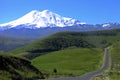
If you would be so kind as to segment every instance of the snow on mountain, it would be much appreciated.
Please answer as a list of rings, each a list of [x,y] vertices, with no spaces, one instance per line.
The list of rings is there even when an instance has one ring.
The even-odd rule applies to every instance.
[[[108,23],[102,25],[103,28],[108,27],[110,27],[112,25]]]
[[[48,10],[43,10],[45,11],[40,12],[36,10],[34,10],[29,13],[18,19],[14,21],[3,24],[0,24],[0,28],[6,29],[7,27],[7,29],[11,28],[15,28],[20,25],[23,25],[28,28],[34,28],[49,27],[62,27],[71,26],[79,24],[84,25],[82,24],[87,24],[83,22],[80,22],[77,20],[76,19],[63,17],[59,15]]]

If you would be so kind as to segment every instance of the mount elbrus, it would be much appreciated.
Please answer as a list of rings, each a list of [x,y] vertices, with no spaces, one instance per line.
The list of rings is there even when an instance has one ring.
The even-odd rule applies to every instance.
[[[4,24],[0,24],[0,34],[1,36],[18,37],[36,38],[44,37],[51,34],[58,32],[71,31],[83,31],[100,30],[104,30],[108,29],[119,28],[120,26],[120,24],[116,23],[111,23],[99,24],[95,25],[84,23],[86,22],[81,22],[78,20],[71,18],[69,18],[63,17],[59,15],[48,10],[45,10],[41,12],[36,10],[34,10],[30,12],[22,17],[18,19]]]

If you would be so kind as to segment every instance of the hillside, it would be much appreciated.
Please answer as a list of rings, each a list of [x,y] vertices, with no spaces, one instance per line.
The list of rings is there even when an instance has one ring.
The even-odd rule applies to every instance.
[[[23,47],[17,49],[12,51],[12,53],[17,54],[27,52],[26,54],[30,54],[28,53],[32,54],[32,52],[34,56],[42,54],[46,52],[48,52],[60,50],[65,49],[70,47],[77,48],[75,47],[84,48],[104,48],[111,45],[116,42],[120,40],[120,29],[117,29],[113,30],[98,31],[84,32],[69,32],[57,33],[48,37],[41,39],[27,46]],[[37,54],[38,53],[40,54]]]
[[[33,66],[32,66],[30,61],[26,60],[27,59],[20,58],[6,54],[7,55],[3,54],[0,53],[0,80],[31,80],[43,78],[43,76],[41,72]]]
[[[5,37],[0,36],[0,52],[7,52],[22,46],[24,46],[33,41],[33,39],[29,39],[25,38],[27,39],[19,38]]]
[[[105,71],[102,75],[99,75],[94,78],[94,80],[109,80],[107,79],[114,80],[119,80],[120,78],[120,71],[119,73],[120,69],[120,41],[119,41],[115,43],[109,47],[110,51],[110,64],[109,69]]]
[[[48,75],[47,77],[56,77],[71,76],[69,77],[81,75],[98,69],[102,66],[103,58],[104,55],[102,50],[101,49],[97,49],[81,48],[83,49],[79,48],[75,48],[77,49],[70,49],[62,50],[54,52],[52,52],[48,54],[37,57],[31,60],[33,65],[34,65],[39,69],[41,70]],[[55,69],[56,71],[56,72],[54,71]]]
[[[116,42],[118,43],[114,43],[111,47],[111,64],[109,74],[111,79],[118,80],[120,77],[119,70],[120,70],[119,66],[120,68],[120,42]]]
[[[116,29],[112,30],[95,31],[85,32],[67,32],[57,33],[55,34],[39,40],[28,45],[17,49],[12,51],[11,53],[12,53],[15,55],[21,55],[31,59],[33,66],[34,64],[37,68],[42,70],[46,76],[51,77],[51,76],[53,77],[70,76],[74,76],[83,74],[88,72],[93,71],[99,68],[100,68],[102,62],[99,62],[99,60],[101,61],[103,57],[103,56],[96,58],[97,57],[97,53],[100,53],[98,54],[99,56],[102,52],[104,48],[111,46],[112,46],[111,52],[112,60],[115,60],[112,63],[114,62],[118,64],[119,59],[119,55],[118,53],[117,55],[115,51],[119,51],[120,31],[120,29]],[[117,73],[112,73],[119,69],[114,66],[113,67],[114,70],[111,70],[110,73],[111,78],[113,78],[114,80],[114,76],[118,75],[118,71]],[[80,60],[82,61],[79,63],[76,61],[81,61],[79,60],[83,58],[88,61],[89,61],[90,65],[84,61]],[[89,66],[93,67],[94,66],[94,69],[89,68],[89,70],[87,70],[86,71],[85,66],[87,67]],[[97,64],[93,64],[92,62],[95,62],[91,60],[93,59],[95,60],[100,63]],[[59,71],[56,76],[53,72],[57,69],[57,71]],[[93,53],[96,52],[95,55],[89,54],[86,53]],[[118,57],[115,59],[115,54]],[[99,65],[99,67],[95,67],[97,65]],[[50,67],[44,67],[46,66],[52,66]],[[99,50],[96,51],[96,49],[100,49]],[[60,65],[65,65],[63,66],[58,66]],[[71,63],[73,64],[70,65],[70,62]],[[82,68],[81,70],[80,68],[81,66]],[[102,50],[101,53],[100,50],[101,50]],[[45,54],[46,55],[44,55],[41,54]],[[74,63],[74,66],[71,65],[73,65]],[[83,66],[80,65],[82,64]],[[64,70],[63,72],[61,71]],[[70,57],[69,55],[70,53]],[[79,68],[77,68],[78,66]],[[90,56],[91,55],[93,56]],[[72,61],[74,62],[71,62]],[[82,63],[83,62],[85,63]],[[72,73],[74,74],[71,74]],[[114,74],[116,75],[113,75]]]

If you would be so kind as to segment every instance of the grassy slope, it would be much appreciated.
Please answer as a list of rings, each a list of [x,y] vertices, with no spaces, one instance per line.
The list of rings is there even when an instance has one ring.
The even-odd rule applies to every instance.
[[[81,48],[77,48],[75,49],[68,49],[54,52],[38,57],[36,57],[36,58],[32,60],[32,64],[36,66],[39,69],[45,72],[49,73],[50,77],[53,73],[54,76],[55,77],[54,73],[53,72],[53,69],[57,69],[58,74],[56,75],[57,77],[62,76],[74,76],[83,74],[89,72],[93,71],[101,67],[102,65],[103,55],[101,50],[99,49],[95,49]]]
[[[110,46],[110,50],[111,58],[110,62],[111,60],[110,64],[110,68],[101,76],[95,77],[95,79],[93,80],[119,80],[120,78],[120,42],[119,41]]]
[[[3,54],[0,53],[0,80],[29,80],[27,79],[32,80],[37,78],[38,79],[43,77],[41,76],[43,76],[39,70],[38,70],[33,66],[31,64],[28,60],[21,58],[16,57],[11,55],[5,54],[7,55]]]
[[[36,52],[34,53],[39,52],[37,53],[43,52],[47,52],[55,50],[59,50],[64,49],[68,47],[74,46],[79,47],[89,47],[94,48],[92,47],[102,48],[106,47],[114,43],[115,42],[120,41],[120,29],[115,29],[117,30],[101,31],[85,32],[67,32],[59,33],[55,34],[43,39],[41,39],[27,46],[19,48],[13,51],[12,52],[12,53],[19,54],[25,52],[31,52],[33,53]]]
[[[111,48],[111,69],[109,74],[110,74],[111,79],[117,80],[120,79],[120,42],[118,42],[114,44]]]

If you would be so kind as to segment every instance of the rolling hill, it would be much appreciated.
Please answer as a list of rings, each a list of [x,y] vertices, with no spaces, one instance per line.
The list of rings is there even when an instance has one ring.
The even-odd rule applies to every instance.
[[[67,32],[57,33],[48,37],[44,38],[32,43],[33,44],[28,45],[24,47],[22,47],[12,51],[12,53],[17,54],[18,54],[22,53],[27,52],[27,54],[32,54],[32,56],[35,55],[40,55],[47,52],[55,51],[64,49],[72,47],[87,48],[103,48],[107,47],[120,40],[120,29],[116,29],[112,30],[99,31],[83,32]],[[38,53],[40,54],[37,54]]]

